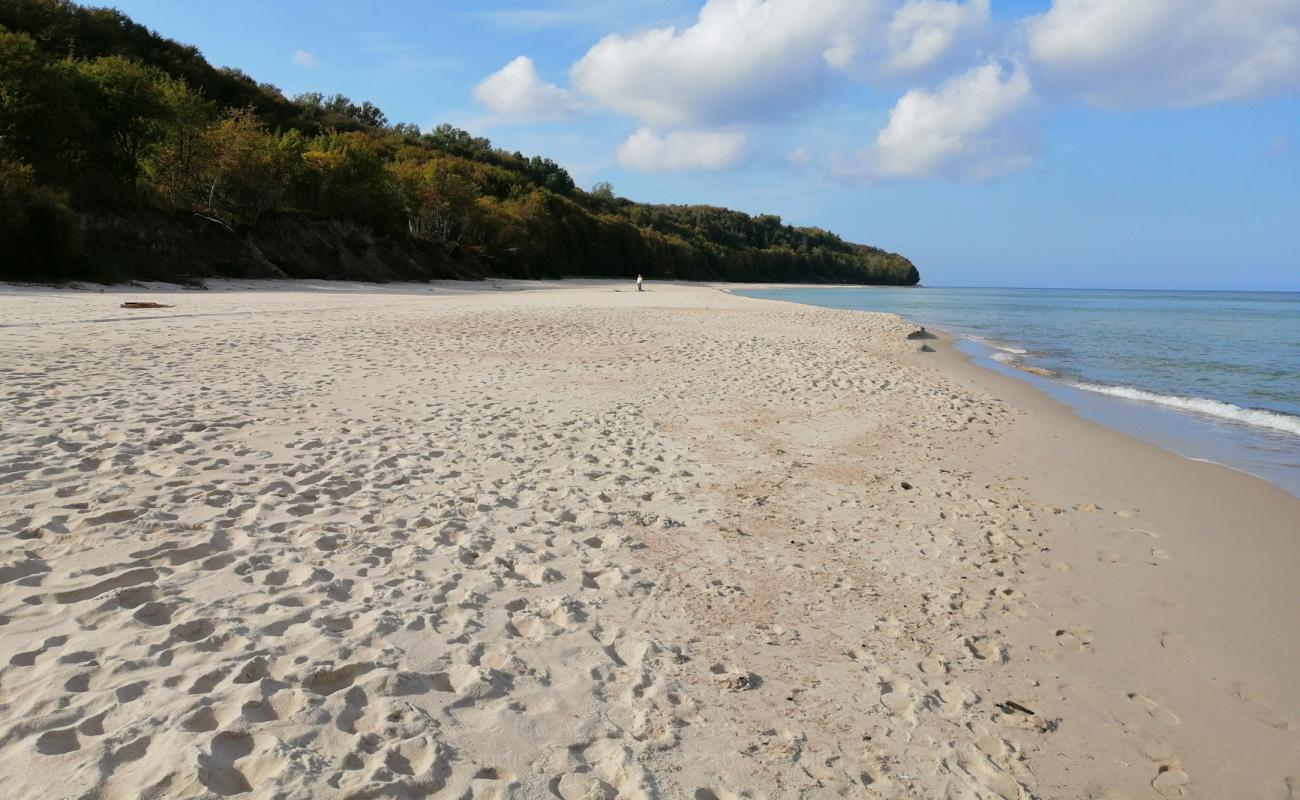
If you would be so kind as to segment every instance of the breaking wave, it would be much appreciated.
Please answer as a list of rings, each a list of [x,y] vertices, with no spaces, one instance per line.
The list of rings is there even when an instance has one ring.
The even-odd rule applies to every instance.
[[[1073,383],[1076,388],[1121,398],[1156,404],[1261,428],[1265,428],[1300,436],[1300,416],[1259,409],[1244,408],[1228,403],[1206,398],[1174,396],[1163,395],[1125,386],[1109,386],[1086,383]]]

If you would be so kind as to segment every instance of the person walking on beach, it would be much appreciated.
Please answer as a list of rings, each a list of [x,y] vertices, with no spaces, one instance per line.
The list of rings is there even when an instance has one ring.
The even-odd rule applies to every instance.
[[[642,275],[638,274],[636,278],[637,291],[639,292],[644,291],[643,286],[643,282]]]

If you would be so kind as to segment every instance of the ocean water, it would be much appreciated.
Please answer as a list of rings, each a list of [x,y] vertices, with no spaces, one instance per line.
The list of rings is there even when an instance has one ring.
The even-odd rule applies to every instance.
[[[1300,497],[1300,293],[931,288],[869,288],[806,288],[736,293],[835,308],[893,312],[922,325],[940,328],[963,338],[959,346],[986,366],[1032,382],[1087,417],[1191,458],[1214,461],[1266,478]]]

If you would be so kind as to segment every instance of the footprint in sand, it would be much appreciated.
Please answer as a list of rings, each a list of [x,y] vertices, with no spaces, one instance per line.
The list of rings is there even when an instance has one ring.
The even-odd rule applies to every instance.
[[[551,792],[564,800],[612,800],[618,795],[615,787],[596,777],[589,774],[566,773],[551,782]],[[714,794],[710,792],[704,797],[715,798]],[[696,797],[701,797],[700,792],[696,792]]]
[[[975,658],[982,661],[990,661],[1001,664],[1009,662],[1009,655],[1008,648],[999,642],[988,637],[979,635],[965,638],[964,644],[971,655]]]
[[[1190,779],[1186,772],[1176,766],[1168,765],[1159,766],[1158,775],[1152,780],[1152,787],[1161,797],[1173,800],[1186,797],[1190,788]]]
[[[181,720],[181,729],[192,732],[206,732],[214,730],[218,727],[219,722],[210,706],[204,706],[197,709]]]
[[[119,704],[124,704],[132,702],[142,696],[148,685],[148,681],[141,680],[115,689],[115,696]]]
[[[65,636],[49,637],[40,648],[18,653],[11,657],[9,663],[14,666],[21,666],[25,667],[32,666],[35,662],[37,658],[52,648],[60,646],[66,643],[67,637]]]
[[[210,747],[210,753],[199,755],[199,779],[201,783],[216,794],[228,796],[252,791],[252,786],[244,772],[236,766],[237,762],[244,760],[254,752],[254,738],[247,733],[226,731],[218,734],[213,738]]]
[[[1166,632],[1162,634],[1161,643],[1162,648],[1178,655],[1187,656],[1193,654],[1193,648],[1189,645],[1189,640],[1187,636],[1179,633]]]
[[[197,642],[210,636],[215,630],[215,624],[209,619],[193,619],[174,626],[171,630],[171,639],[192,643]]]
[[[188,691],[192,694],[209,694],[221,680],[225,677],[227,670],[224,668],[218,668],[202,675],[194,681]]]
[[[1238,682],[1233,685],[1232,697],[1245,705],[1254,717],[1275,730],[1282,731],[1288,731],[1293,727],[1291,722],[1275,715],[1265,704],[1256,700],[1245,686]]]
[[[75,674],[66,680],[64,684],[64,690],[73,693],[79,693],[88,691],[90,687],[90,680],[96,672],[91,671]]]
[[[1074,652],[1079,653],[1087,652],[1091,648],[1092,642],[1092,629],[1087,626],[1075,626],[1058,629],[1054,632],[1058,645]]]
[[[356,678],[372,670],[375,666],[365,663],[343,665],[337,668],[323,667],[318,668],[309,674],[302,682],[303,688],[317,695],[327,696],[343,689],[350,687]]]
[[[743,800],[744,796],[723,788],[713,789],[705,788],[701,788],[696,790],[693,796],[695,800]]]
[[[75,730],[71,728],[47,731],[37,738],[35,745],[38,752],[44,755],[60,755],[78,750],[80,746]]]
[[[105,734],[104,722],[105,718],[109,716],[111,709],[89,717],[80,722],[76,727],[77,732],[84,736],[91,737],[101,736]]]
[[[612,590],[622,582],[624,575],[618,567],[594,571],[582,571],[582,584],[585,588],[601,590]]]
[[[980,698],[974,691],[959,683],[946,683],[938,688],[934,694],[939,702],[942,713],[950,718],[954,718],[959,714],[978,702]]]
[[[947,673],[949,668],[948,664],[935,656],[927,656],[918,663],[918,667],[923,674],[932,677],[941,677]]]
[[[916,712],[920,708],[921,698],[910,684],[895,680],[882,679],[879,683],[880,699],[880,704],[893,715],[912,725],[916,725]]]
[[[241,707],[241,716],[250,722],[267,722],[280,720],[292,716],[300,707],[298,696],[291,690],[283,690],[266,697],[247,701]]]
[[[1149,538],[1157,539],[1161,537],[1158,533],[1135,527],[1130,527],[1126,530],[1130,532],[1145,536]]]
[[[1129,693],[1127,698],[1140,704],[1147,712],[1150,716],[1154,718],[1172,725],[1177,725],[1181,723],[1180,719],[1177,715],[1154,700],[1141,694],[1133,693]]]

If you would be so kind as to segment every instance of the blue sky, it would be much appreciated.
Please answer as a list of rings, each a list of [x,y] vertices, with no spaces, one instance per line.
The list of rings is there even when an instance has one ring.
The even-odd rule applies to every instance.
[[[1300,289],[1300,3],[1274,0],[743,0],[539,0],[529,3],[230,1],[215,6],[171,0],[118,0],[112,4],[163,35],[197,46],[214,64],[235,66],[291,95],[305,91],[338,92],[380,105],[392,121],[456,124],[509,149],[553,157],[584,187],[608,179],[618,193],[639,201],[717,204],[833,230],[847,238],[896,250],[915,260],[927,284],[1136,288]]]

